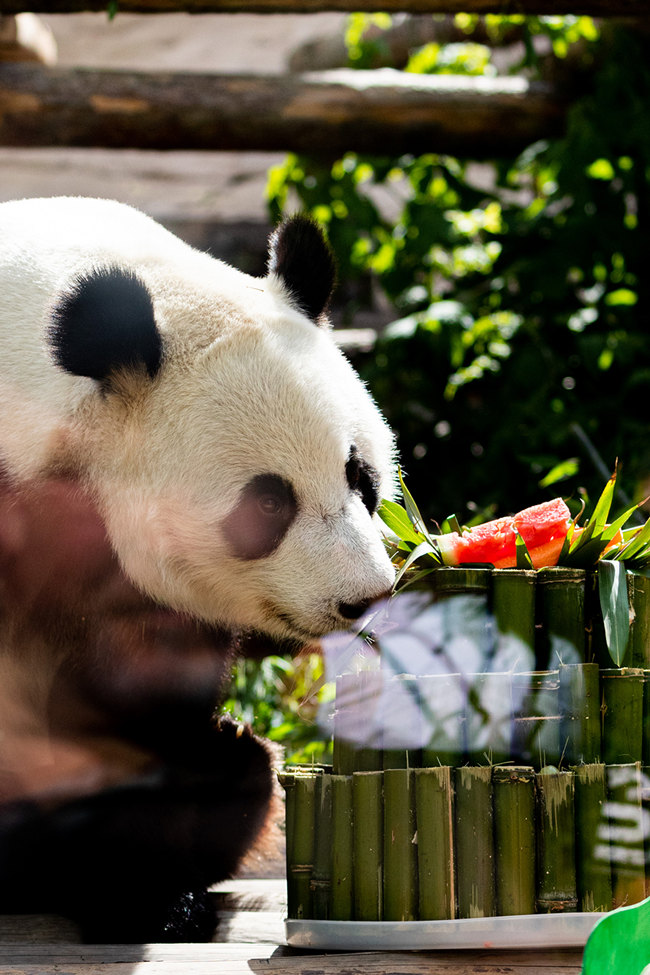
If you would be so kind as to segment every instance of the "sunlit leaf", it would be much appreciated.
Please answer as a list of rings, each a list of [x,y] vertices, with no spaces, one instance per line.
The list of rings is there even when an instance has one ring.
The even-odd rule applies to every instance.
[[[516,569],[532,569],[534,568],[530,554],[523,538],[517,530],[515,542],[516,558]]]
[[[620,666],[623,660],[629,639],[629,604],[627,590],[626,570],[621,562],[601,560],[598,570],[599,599],[604,623],[605,635],[609,653],[616,666]]]

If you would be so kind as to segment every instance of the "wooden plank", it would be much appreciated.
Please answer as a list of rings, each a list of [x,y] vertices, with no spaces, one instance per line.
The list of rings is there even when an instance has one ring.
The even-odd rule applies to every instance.
[[[255,958],[225,961],[199,960],[193,951],[185,957],[123,962],[113,960],[111,946],[107,946],[103,958],[81,958],[74,962],[60,960],[56,955],[37,963],[25,963],[18,959],[13,964],[0,967],[0,975],[51,975],[53,970],[72,975],[297,975],[385,975],[386,971],[400,975],[486,975],[509,972],[513,975],[580,975],[580,956],[575,953],[556,957],[553,952],[518,953],[514,952],[384,952],[322,955],[313,954],[264,959]]]
[[[382,0],[381,9],[388,12],[406,11],[413,13],[488,13],[540,15],[586,14],[598,17],[647,17],[650,12],[650,0],[551,0],[460,0]],[[119,0],[118,10],[125,13],[156,13],[185,12],[193,14],[246,12],[251,13],[289,13],[335,11],[376,11],[377,0]],[[35,13],[65,13],[87,11],[106,11],[110,0],[0,0],[0,13],[12,14],[28,10]]]
[[[349,70],[278,76],[194,74],[153,74],[83,69],[57,69],[25,64],[0,64],[0,146],[80,146],[108,148],[279,151],[339,155],[347,151],[387,154],[436,152],[482,159],[512,153],[539,139],[562,133],[567,103],[549,84],[512,77],[497,78],[415,75],[388,69],[376,71]]]

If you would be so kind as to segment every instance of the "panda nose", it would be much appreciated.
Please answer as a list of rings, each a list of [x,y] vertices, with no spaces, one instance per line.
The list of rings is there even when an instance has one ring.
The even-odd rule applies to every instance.
[[[343,618],[350,620],[356,620],[366,611],[373,601],[370,597],[355,603],[340,602],[338,606],[338,611]]]

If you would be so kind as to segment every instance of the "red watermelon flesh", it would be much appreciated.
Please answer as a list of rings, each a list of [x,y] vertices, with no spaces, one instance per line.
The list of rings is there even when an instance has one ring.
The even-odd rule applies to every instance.
[[[451,533],[439,536],[437,541],[444,563],[451,566],[472,563],[490,563],[496,568],[511,568],[516,566],[516,540],[518,532],[526,543],[534,568],[558,564],[557,563],[571,520],[569,509],[562,499],[558,498],[522,510],[515,515],[490,521],[461,533]]]

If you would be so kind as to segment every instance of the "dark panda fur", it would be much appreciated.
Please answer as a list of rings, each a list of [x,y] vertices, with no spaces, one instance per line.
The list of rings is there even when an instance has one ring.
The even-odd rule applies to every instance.
[[[93,943],[127,943],[207,941],[213,938],[218,919],[206,888],[230,875],[264,823],[273,790],[269,751],[260,740],[225,718],[185,742],[184,754],[177,753],[145,776],[121,786],[45,810],[30,802],[17,802],[0,808],[0,911],[10,913],[55,913],[67,915],[79,925],[81,939]]]
[[[144,283],[131,271],[118,267],[107,267],[94,270],[77,278],[73,285],[61,296],[53,311],[49,335],[53,356],[57,364],[69,373],[102,381],[118,368],[144,366],[151,379],[158,373],[162,359],[162,341],[156,325],[152,299]]]

